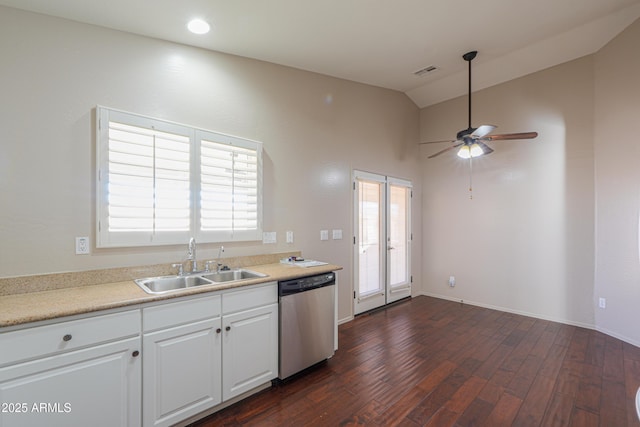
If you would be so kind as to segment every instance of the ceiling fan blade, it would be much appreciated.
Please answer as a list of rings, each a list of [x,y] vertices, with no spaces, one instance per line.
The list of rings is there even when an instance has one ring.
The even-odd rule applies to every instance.
[[[474,131],[469,136],[475,139],[476,138],[481,138],[485,136],[491,132],[497,127],[493,125],[481,125]]]
[[[435,157],[448,151],[463,145],[463,143],[462,142],[446,148],[428,157],[428,159],[434,158]]]
[[[448,142],[449,143],[456,142],[456,140],[439,140],[437,141],[432,141],[424,142],[420,142],[419,145],[427,144],[442,143]]]
[[[483,155],[487,155],[492,153],[494,150],[487,145],[482,142],[478,140],[476,140],[475,143],[479,145],[482,149],[483,151]]]
[[[483,141],[490,141],[507,140],[530,139],[536,138],[539,134],[536,132],[526,132],[522,133],[501,134],[486,136],[480,139]]]

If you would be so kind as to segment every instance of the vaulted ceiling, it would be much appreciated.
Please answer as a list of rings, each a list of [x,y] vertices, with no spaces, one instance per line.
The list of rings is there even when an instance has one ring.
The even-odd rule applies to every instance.
[[[467,51],[478,50],[479,54],[474,63],[474,89],[481,89],[595,52],[640,16],[640,0],[407,0],[393,1],[371,0],[327,0],[319,1],[271,0],[267,1],[241,0],[0,0],[3,5],[147,36],[265,61],[404,92],[421,108],[464,94],[466,90],[466,64],[461,57]],[[186,22],[195,16],[208,21],[213,28],[208,34],[198,36],[186,30]],[[414,73],[431,66],[436,70],[419,76]]]

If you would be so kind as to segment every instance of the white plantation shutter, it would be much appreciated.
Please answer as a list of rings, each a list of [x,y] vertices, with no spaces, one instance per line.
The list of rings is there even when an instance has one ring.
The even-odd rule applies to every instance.
[[[171,134],[109,121],[108,199],[109,207],[107,224],[110,232],[171,230],[176,231],[188,231],[190,227],[190,142],[187,136]]]
[[[98,107],[98,136],[97,247],[137,246],[184,243],[192,236],[202,242],[261,239],[261,143],[199,130],[186,126]]]
[[[260,143],[208,132],[198,132],[197,139],[200,143],[200,229],[203,234],[215,236],[219,239],[230,238],[234,240],[260,239],[261,229],[261,147]]]

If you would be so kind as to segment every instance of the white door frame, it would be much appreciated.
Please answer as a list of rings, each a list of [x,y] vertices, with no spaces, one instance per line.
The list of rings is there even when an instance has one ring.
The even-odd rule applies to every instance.
[[[411,206],[411,182],[409,181],[363,171],[354,170],[352,174],[353,190],[353,228],[354,232],[353,243],[353,275],[354,314],[358,314],[384,305],[411,295],[411,218],[410,214]],[[405,266],[406,276],[397,283],[391,284],[391,256],[389,252],[397,249],[390,242],[391,233],[389,229],[391,190],[392,186],[408,188],[409,193],[405,208],[406,214],[406,241],[395,242],[403,245],[406,252]],[[360,211],[360,186],[362,182],[379,186],[379,192],[377,240],[372,247],[365,247],[362,241],[364,232],[359,221]],[[377,284],[374,277],[373,287],[364,294],[360,294],[360,267],[361,254],[370,249],[378,250],[377,257],[369,258],[374,264],[373,269],[377,270]],[[370,225],[369,232],[374,230]],[[370,275],[376,272],[369,271]]]

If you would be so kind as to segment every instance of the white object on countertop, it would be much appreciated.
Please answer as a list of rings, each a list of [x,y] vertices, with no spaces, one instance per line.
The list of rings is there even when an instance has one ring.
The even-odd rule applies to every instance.
[[[281,259],[280,263],[285,264],[292,265],[305,268],[308,267],[327,265],[329,263],[320,261],[310,260],[306,259],[301,261],[296,261],[285,258],[286,259]]]

